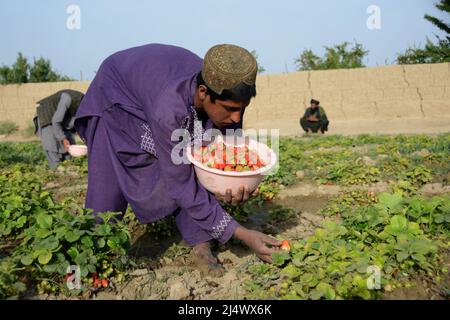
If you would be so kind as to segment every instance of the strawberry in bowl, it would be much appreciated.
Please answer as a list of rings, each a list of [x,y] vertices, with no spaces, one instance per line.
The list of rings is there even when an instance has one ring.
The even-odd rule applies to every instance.
[[[215,141],[206,146],[198,146],[188,150],[187,155],[189,161],[194,165],[194,170],[199,181],[209,192],[216,193],[225,194],[227,189],[231,189],[232,194],[237,194],[240,187],[245,186],[251,193],[255,190],[261,182],[265,175],[275,166],[277,159],[275,152],[266,145],[255,140],[249,140],[248,143],[239,145],[227,144],[221,139],[216,139]]]

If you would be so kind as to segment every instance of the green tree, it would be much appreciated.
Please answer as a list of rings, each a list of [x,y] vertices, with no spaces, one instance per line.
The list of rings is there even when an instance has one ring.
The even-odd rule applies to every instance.
[[[4,66],[0,67],[0,84],[3,84],[12,83],[12,75],[11,68],[7,66]]]
[[[363,63],[363,59],[370,51],[365,50],[362,44],[355,42],[354,46],[349,49],[350,42],[343,42],[345,43],[335,45],[332,47],[325,46],[325,53],[324,57],[320,57],[311,50],[304,50],[299,57],[294,60],[298,71],[313,70],[344,69],[366,67]]]
[[[11,72],[11,79],[13,83],[27,83],[29,78],[29,70],[30,66],[29,66],[27,58],[23,56],[23,55],[20,51],[16,60],[16,62],[12,65]]]
[[[257,53],[256,50],[252,50],[251,53],[255,58],[257,60],[258,68],[258,74],[264,73],[267,70],[259,63],[258,58],[259,58]]]
[[[65,81],[72,80],[66,76],[62,76],[58,74],[54,71],[52,69],[50,60],[42,58],[34,59],[34,64],[32,68],[31,66],[30,73],[30,77],[29,82],[46,82]]]
[[[0,84],[24,83],[33,82],[43,82],[66,81],[74,80],[67,76],[61,75],[52,69],[50,60],[42,58],[34,59],[32,67],[28,62],[27,58],[23,54],[19,52],[16,61],[11,67],[5,66],[0,67]]]
[[[410,47],[403,53],[398,55],[397,60],[398,64],[412,64],[433,63],[450,62],[450,23],[449,23],[427,14],[423,17],[441,30],[446,34],[444,38],[442,38],[436,35],[437,42],[433,43],[428,37],[424,48],[416,47]],[[445,13],[450,15],[450,0],[441,0],[440,2],[435,4],[436,8]]]
[[[424,18],[446,33],[446,40],[450,42],[450,24],[445,22],[444,21],[430,15],[426,14]],[[445,13],[450,15],[450,0],[441,0],[440,2],[435,4],[435,7],[441,11]],[[444,40],[439,37],[437,37],[440,40]]]

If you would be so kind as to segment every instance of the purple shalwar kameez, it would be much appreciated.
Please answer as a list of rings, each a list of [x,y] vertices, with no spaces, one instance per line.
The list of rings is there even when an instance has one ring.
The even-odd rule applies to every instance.
[[[193,245],[215,239],[223,243],[230,239],[239,224],[221,207],[216,197],[198,183],[192,164],[174,164],[171,159],[171,151],[178,141],[171,141],[172,132],[176,129],[189,127],[197,116],[193,107],[196,88],[196,76],[202,67],[202,59],[189,51],[178,47],[158,44],[151,44],[117,52],[106,59],[101,65],[78,110],[75,125],[78,132],[88,146],[88,187],[85,206],[97,212],[112,211],[124,213],[129,202],[140,223],[148,223],[176,213],[176,222],[183,238],[189,245]],[[208,119],[203,124],[203,129],[212,128],[212,122]]]

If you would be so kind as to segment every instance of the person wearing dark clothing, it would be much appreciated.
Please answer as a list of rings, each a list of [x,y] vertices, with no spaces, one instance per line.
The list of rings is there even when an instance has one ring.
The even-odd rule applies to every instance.
[[[306,109],[304,116],[300,120],[300,124],[303,129],[306,133],[317,133],[319,130],[323,135],[328,129],[329,122],[327,116],[324,109],[320,106],[320,102],[312,98],[310,107]]]
[[[74,126],[75,116],[79,106],[84,96],[82,92],[67,89],[59,91],[54,94],[44,98],[37,102],[38,106],[33,120],[35,127],[35,132],[40,138],[47,157],[49,168],[55,168],[60,162],[71,158],[68,152],[68,148],[71,144],[75,144],[75,131]]]

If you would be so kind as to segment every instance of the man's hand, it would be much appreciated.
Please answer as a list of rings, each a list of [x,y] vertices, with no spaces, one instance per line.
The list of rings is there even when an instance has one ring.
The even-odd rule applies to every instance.
[[[267,235],[257,231],[247,229],[239,225],[235,231],[234,236],[238,239],[242,241],[262,260],[266,262],[271,263],[272,261],[271,254],[275,253],[280,252],[280,248],[282,242],[273,237]],[[273,246],[273,248],[269,248],[267,245]]]
[[[249,189],[243,186],[241,186],[238,191],[237,195],[232,195],[232,193],[231,189],[227,189],[225,195],[224,195],[217,193],[215,195],[218,200],[234,206],[246,202],[251,196],[255,196],[259,193],[258,188],[254,191],[251,194]]]
[[[69,140],[66,138],[62,140],[63,144],[63,145],[66,152],[69,150],[69,146],[71,145]]]
[[[316,116],[312,115],[308,117],[307,120],[313,122],[318,122],[319,120]]]

